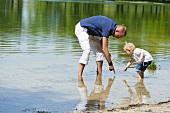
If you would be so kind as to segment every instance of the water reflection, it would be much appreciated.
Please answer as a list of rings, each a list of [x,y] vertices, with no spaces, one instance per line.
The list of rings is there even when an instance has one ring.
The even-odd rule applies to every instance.
[[[80,96],[80,102],[76,105],[75,109],[79,111],[94,110],[101,110],[105,109],[105,101],[108,97],[110,90],[114,81],[115,77],[114,78],[110,78],[108,79],[108,83],[105,89],[104,90],[104,85],[102,83],[102,75],[99,74],[96,76],[96,80],[94,84],[94,88],[92,92],[88,95],[88,93],[87,86],[85,85],[83,80],[78,82],[78,89]]]
[[[144,80],[142,79],[140,80],[135,84],[135,88],[136,92],[133,91],[129,85],[126,80],[123,80],[123,82],[125,85],[130,95],[130,97],[126,97],[124,98],[123,103],[125,105],[136,104],[140,104],[145,103],[146,105],[149,99],[150,98],[151,98],[149,91],[148,92],[144,84]]]

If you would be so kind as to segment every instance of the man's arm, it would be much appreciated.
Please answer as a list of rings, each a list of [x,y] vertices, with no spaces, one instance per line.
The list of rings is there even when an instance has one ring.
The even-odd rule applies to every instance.
[[[115,70],[111,59],[110,54],[108,50],[108,38],[104,37],[102,39],[102,49],[106,59],[109,65],[109,69],[110,71],[114,71],[115,74]]]

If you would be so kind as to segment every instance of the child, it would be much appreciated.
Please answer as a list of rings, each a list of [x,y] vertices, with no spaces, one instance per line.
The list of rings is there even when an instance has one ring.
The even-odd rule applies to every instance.
[[[145,50],[138,48],[137,49],[133,43],[129,43],[125,42],[124,50],[128,55],[132,55],[132,59],[128,63],[124,69],[125,72],[131,64],[135,61],[138,63],[136,67],[136,72],[137,70],[139,80],[143,79],[144,77],[144,72],[146,69],[151,63],[153,59],[149,52],[148,52]]]

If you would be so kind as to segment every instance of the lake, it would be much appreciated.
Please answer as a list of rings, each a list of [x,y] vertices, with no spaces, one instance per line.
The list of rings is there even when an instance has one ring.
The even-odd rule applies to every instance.
[[[0,112],[5,113],[32,113],[46,111],[46,112],[55,113],[81,111],[96,110],[110,108],[114,108],[126,105],[139,103],[154,104],[160,102],[166,101],[170,98],[169,77],[170,63],[170,4],[147,2],[136,2],[104,1],[98,0],[94,1],[54,0],[1,0],[0,3],[0,83]],[[113,19],[119,24],[124,24],[128,29],[126,38],[118,39],[109,36],[109,50],[112,55],[113,62],[116,70],[116,74],[108,70],[108,65],[105,59],[103,66],[103,72],[102,76],[96,76],[96,67],[95,56],[91,53],[89,62],[84,71],[83,75],[84,83],[82,87],[78,87],[77,72],[78,74],[78,62],[82,52],[80,45],[74,33],[75,25],[82,19],[96,15],[103,15]],[[157,66],[157,70],[151,70],[147,69],[145,73],[145,77],[143,82],[138,82],[137,74],[135,71],[135,62],[125,73],[123,69],[131,58],[123,50],[123,48],[125,41],[134,43],[139,48],[145,49],[152,55]]]

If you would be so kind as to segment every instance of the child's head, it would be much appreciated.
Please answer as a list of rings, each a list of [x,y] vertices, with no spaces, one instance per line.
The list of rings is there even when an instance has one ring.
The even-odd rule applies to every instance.
[[[123,48],[126,53],[130,55],[132,55],[134,50],[135,50],[136,47],[135,46],[133,43],[129,43],[125,42],[124,48]]]
[[[121,38],[126,36],[127,32],[127,30],[125,26],[123,25],[118,25],[117,28],[116,28],[114,33],[113,36],[117,38]]]

